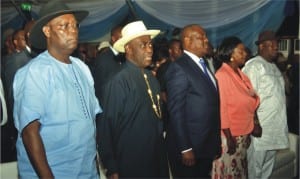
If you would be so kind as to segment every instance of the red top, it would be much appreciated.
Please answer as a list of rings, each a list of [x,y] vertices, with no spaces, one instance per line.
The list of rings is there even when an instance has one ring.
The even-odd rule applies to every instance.
[[[216,77],[218,81],[219,92],[220,94],[221,128],[224,129],[229,128],[233,136],[238,136],[248,134],[253,130],[254,124],[254,114],[259,104],[259,98],[256,94],[248,77],[239,69],[238,70],[239,75],[235,73],[231,67],[225,63],[223,63],[220,69],[216,73]]]

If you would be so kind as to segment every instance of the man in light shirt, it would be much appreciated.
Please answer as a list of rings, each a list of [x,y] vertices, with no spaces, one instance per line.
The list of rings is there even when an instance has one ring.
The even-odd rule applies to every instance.
[[[76,10],[72,10],[60,0],[50,1],[41,8],[38,19],[32,29],[29,38],[34,48],[46,49],[20,69],[16,73],[13,84],[14,108],[14,118],[15,126],[18,131],[17,148],[18,172],[20,178],[48,178],[46,179],[59,178],[63,179],[70,178],[85,178],[94,179],[99,178],[96,165],[96,128],[95,124],[96,115],[102,112],[95,94],[93,78],[87,65],[83,63],[80,59],[70,56],[77,47],[78,43],[78,24],[88,15],[88,11]]]
[[[258,179],[265,178],[269,178],[272,171],[275,159],[276,150],[287,148],[289,144],[288,139],[288,132],[286,110],[286,102],[283,76],[273,61],[277,57],[278,51],[278,43],[274,31],[264,31],[259,36],[258,41],[255,42],[258,47],[258,55],[248,61],[243,69],[243,71],[249,78],[261,101],[260,105],[257,111],[258,119],[262,129],[262,134],[261,138],[253,138],[250,146],[248,150],[248,174],[250,179],[256,178]]]

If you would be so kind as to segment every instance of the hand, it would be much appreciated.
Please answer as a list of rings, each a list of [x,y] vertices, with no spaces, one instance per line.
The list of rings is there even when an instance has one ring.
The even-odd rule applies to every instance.
[[[227,153],[230,155],[234,154],[236,151],[236,139],[235,138],[231,136],[232,137],[228,137],[227,140],[227,145],[228,149]]]
[[[262,129],[260,124],[259,121],[257,113],[255,111],[254,118],[254,126],[253,130],[251,134],[252,134],[252,136],[260,138],[262,135]]]
[[[259,123],[255,123],[257,124],[254,124],[254,126],[253,130],[251,134],[252,134],[252,136],[260,138],[262,135],[262,129]]]
[[[195,156],[192,150],[182,153],[182,161],[183,165],[189,166],[193,166],[195,164],[196,160],[195,161]]]
[[[221,157],[222,153],[222,147],[221,144],[218,148],[217,152],[214,158],[214,160],[219,159]]]
[[[114,173],[110,175],[109,174],[108,179],[118,179],[119,178],[118,173]]]

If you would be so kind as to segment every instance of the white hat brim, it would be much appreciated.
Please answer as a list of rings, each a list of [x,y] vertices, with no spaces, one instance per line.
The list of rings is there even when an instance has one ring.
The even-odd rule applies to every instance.
[[[124,48],[127,43],[132,40],[136,38],[141,36],[150,35],[152,39],[157,36],[160,32],[160,30],[145,30],[147,31],[138,32],[132,35],[123,37],[118,40],[114,43],[113,48],[122,53],[126,52],[125,51],[125,48]]]

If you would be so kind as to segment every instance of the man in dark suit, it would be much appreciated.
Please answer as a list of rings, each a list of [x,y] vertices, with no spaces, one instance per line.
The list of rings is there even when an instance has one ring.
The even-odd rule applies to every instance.
[[[36,21],[32,20],[26,23],[23,29],[25,35],[24,37],[26,42],[25,47],[22,51],[17,51],[17,50],[13,53],[6,56],[3,59],[5,62],[3,70],[3,84],[6,97],[7,108],[8,116],[8,121],[6,125],[1,128],[2,134],[6,134],[1,136],[1,140],[3,145],[1,152],[1,162],[8,162],[16,160],[16,149],[15,145],[17,138],[17,131],[14,126],[13,115],[13,102],[14,104],[13,95],[13,80],[15,75],[17,71],[25,65],[35,56],[35,52],[31,50],[31,45],[29,39],[30,31],[35,22]],[[16,41],[16,44],[24,42]]]
[[[167,139],[169,160],[172,173],[174,177],[200,177],[198,178],[209,177],[213,159],[220,155],[221,150],[219,98],[216,80],[213,75],[204,64],[199,63],[200,59],[208,53],[208,41],[204,29],[198,25],[188,25],[182,30],[181,39],[184,51],[183,55],[170,65],[166,73],[166,81],[168,99],[167,104],[170,116],[167,128]]]
[[[117,26],[111,30],[111,36],[109,50],[103,52],[98,55],[95,60],[95,65],[93,75],[95,83],[95,89],[96,95],[100,103],[101,103],[102,99],[102,95],[104,86],[111,78],[113,76],[118,72],[120,71],[121,67],[122,60],[121,58],[121,54],[112,47],[117,40],[121,38],[121,32],[122,28],[121,26]]]
[[[29,40],[30,31],[32,28],[35,22],[36,21],[32,20],[27,22],[22,30],[24,32],[25,46],[23,50],[21,51],[17,51],[17,50],[13,53],[4,57],[5,64],[4,67],[4,84],[6,92],[7,97],[8,97],[7,101],[11,101],[13,97],[12,94],[12,85],[15,73],[19,69],[29,62],[32,58],[36,56],[36,54],[31,48],[31,44]],[[8,104],[10,105],[12,109],[13,104]],[[18,41],[15,41],[17,46]],[[19,42],[20,44],[19,45],[23,43],[24,42]]]

